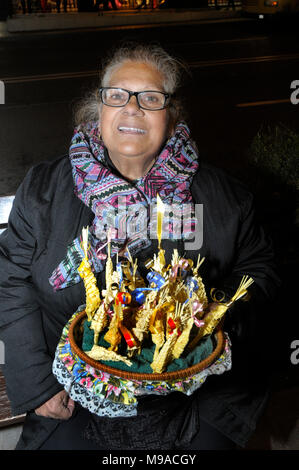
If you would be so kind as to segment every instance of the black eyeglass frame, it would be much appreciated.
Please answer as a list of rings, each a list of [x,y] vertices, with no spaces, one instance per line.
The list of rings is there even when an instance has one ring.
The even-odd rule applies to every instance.
[[[112,107],[123,107],[127,105],[133,95],[134,97],[135,95],[139,108],[152,111],[156,111],[164,109],[167,107],[171,95],[161,91],[155,90],[146,90],[138,92],[134,92],[129,90],[118,87],[102,87],[98,89],[98,90],[101,101],[104,105]],[[128,93],[128,98],[127,102],[121,105],[111,105],[104,102],[102,96],[103,91],[107,89],[111,89],[120,90],[124,91]],[[164,103],[163,107],[152,109],[154,108],[147,108],[141,105],[139,101],[139,95],[143,93],[150,93],[148,92],[152,92],[159,93],[163,95],[164,95]]]

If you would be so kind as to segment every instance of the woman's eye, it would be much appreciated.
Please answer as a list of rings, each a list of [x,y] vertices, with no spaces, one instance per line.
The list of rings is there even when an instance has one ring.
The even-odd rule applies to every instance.
[[[157,96],[153,95],[147,95],[144,97],[146,101],[155,102],[159,101],[158,100]]]
[[[111,102],[121,102],[125,100],[126,98],[126,94],[120,90],[108,90],[106,93],[106,100],[110,101]]]
[[[118,93],[114,93],[116,94],[110,95],[111,100],[112,99],[115,100],[119,100],[123,98],[123,95]]]

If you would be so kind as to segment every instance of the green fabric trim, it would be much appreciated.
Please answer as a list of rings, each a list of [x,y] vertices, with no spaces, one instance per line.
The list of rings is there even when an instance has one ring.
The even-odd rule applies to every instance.
[[[100,361],[104,364],[108,366],[131,372],[146,373],[151,373],[153,372],[150,366],[152,362],[155,348],[155,346],[150,339],[144,341],[140,355],[137,354],[131,359],[133,363],[129,368],[124,362],[104,361]],[[214,349],[213,341],[210,335],[203,338],[195,349],[187,355],[183,353],[181,357],[173,361],[165,370],[168,372],[184,369],[192,366],[200,362],[210,355],[211,355]],[[82,343],[82,351],[90,351],[94,344],[94,332],[90,328],[91,323],[86,320],[84,323],[84,329]],[[108,348],[111,345],[103,339],[108,329],[105,329],[100,336],[99,339],[98,345]],[[119,346],[118,353],[125,356],[127,349],[127,345],[123,337],[121,343]]]

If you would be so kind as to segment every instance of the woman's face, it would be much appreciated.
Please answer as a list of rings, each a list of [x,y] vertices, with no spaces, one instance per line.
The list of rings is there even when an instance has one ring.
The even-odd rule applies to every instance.
[[[154,160],[167,137],[168,125],[168,115],[166,109],[155,111],[146,110],[139,108],[136,97],[132,96],[126,106],[122,107],[110,107],[103,104],[100,107],[100,129],[101,136],[112,160],[114,159],[118,160],[121,158],[132,159],[132,164],[137,158],[146,162],[150,162]],[[123,64],[111,74],[109,82],[107,86],[123,88],[132,91],[142,91],[149,90],[164,91],[162,84],[164,80],[158,70],[148,64],[128,61]]]

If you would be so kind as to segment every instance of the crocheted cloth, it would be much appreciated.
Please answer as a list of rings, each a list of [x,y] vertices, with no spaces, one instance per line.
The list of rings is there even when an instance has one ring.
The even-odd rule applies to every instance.
[[[156,219],[156,205],[158,193],[166,207],[180,216],[180,220],[184,222],[182,233],[178,233],[177,225],[178,217],[167,219],[163,227],[162,238],[175,239],[190,239],[195,231],[195,211],[190,190],[191,181],[198,167],[198,158],[196,148],[190,138],[190,133],[186,124],[182,122],[177,125],[174,135],[169,139],[152,167],[147,174],[132,183],[118,176],[107,166],[105,158],[105,147],[98,134],[98,122],[91,122],[85,128],[84,132],[79,128],[75,130],[69,152],[75,188],[75,194],[92,210],[95,215],[92,225],[89,230],[89,260],[93,271],[97,273],[104,270],[106,250],[103,246],[107,238],[108,230],[112,227],[114,231],[111,236],[111,256],[115,255],[125,244],[132,255],[151,245],[151,238],[153,238],[153,226],[152,221]],[[81,280],[77,270],[84,254],[81,245],[81,237],[77,237],[68,248],[66,257],[53,272],[49,281],[55,290],[62,289],[76,283]]]

